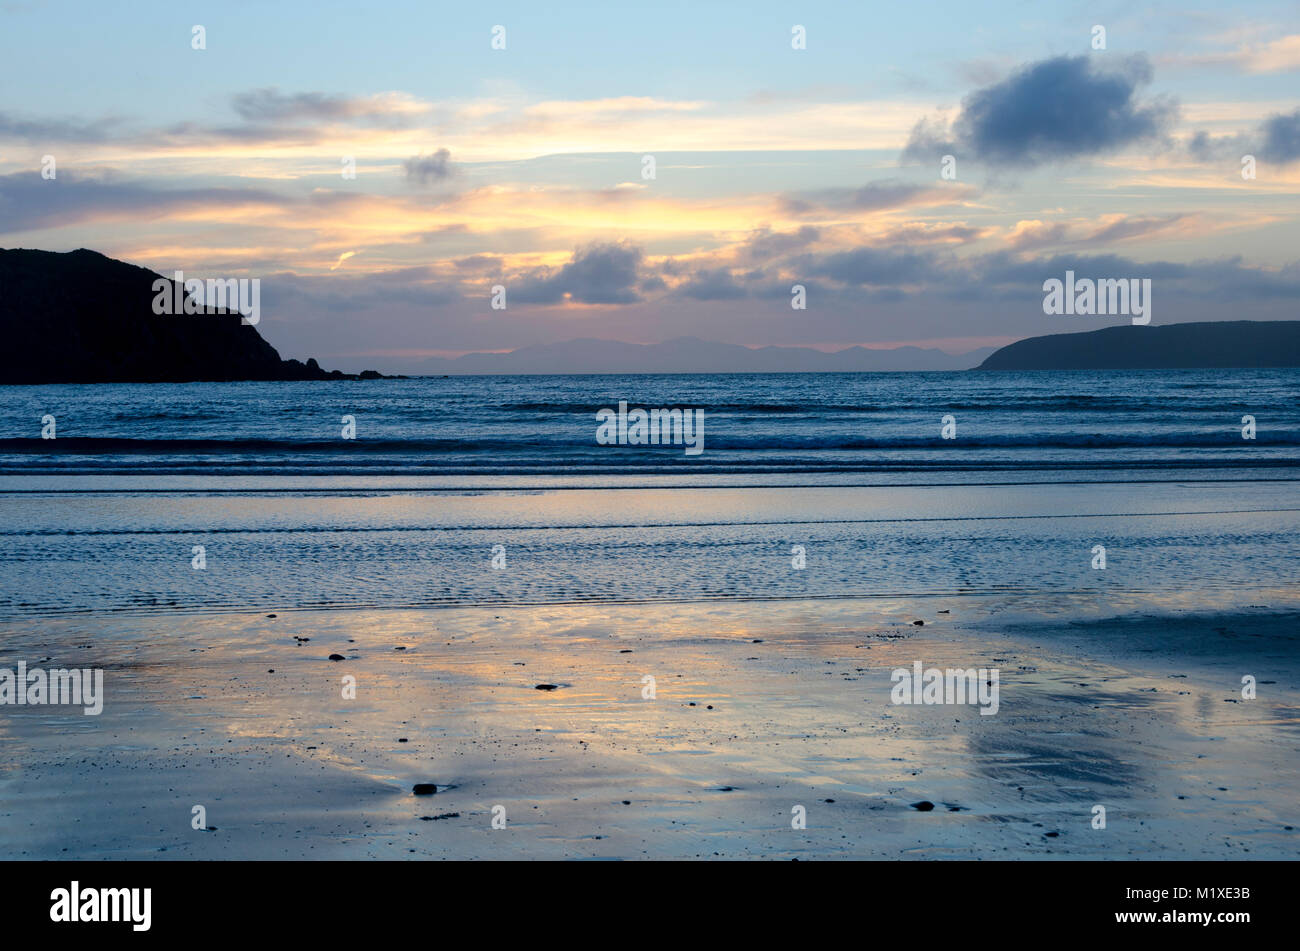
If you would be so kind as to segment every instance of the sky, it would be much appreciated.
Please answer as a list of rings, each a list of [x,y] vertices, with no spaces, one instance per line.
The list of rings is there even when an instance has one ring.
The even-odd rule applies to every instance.
[[[1300,6],[1292,2],[1200,3],[557,3],[49,3],[0,0],[0,248],[91,249],[168,275],[261,281],[261,332],[283,354],[343,369],[417,369],[423,359],[591,337],[648,344],[684,336],[755,346],[933,346],[956,353],[1045,333],[1095,329],[1128,317],[1045,315],[1043,281],[1066,276],[1152,280],[1151,322],[1297,318],[1300,300]],[[791,307],[793,286],[804,287],[804,310]]]

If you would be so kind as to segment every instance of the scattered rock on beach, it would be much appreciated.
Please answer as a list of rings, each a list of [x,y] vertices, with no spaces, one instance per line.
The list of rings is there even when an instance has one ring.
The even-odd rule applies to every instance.
[[[932,811],[934,808],[934,804],[929,801],[921,801],[911,804],[911,807],[919,811],[924,812]]]
[[[552,691],[558,689],[558,685],[546,683],[536,685],[535,690]]]
[[[332,654],[328,656],[328,660],[333,661],[341,661],[345,660],[345,656],[338,654]]]
[[[412,790],[413,794],[419,796],[436,794],[437,790],[437,785],[432,783],[418,783],[414,785]]]
[[[916,619],[911,623],[915,626],[924,626],[924,621],[920,619]]]

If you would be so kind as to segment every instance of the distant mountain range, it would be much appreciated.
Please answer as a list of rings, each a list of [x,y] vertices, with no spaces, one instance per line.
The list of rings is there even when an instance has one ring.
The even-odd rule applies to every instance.
[[[596,339],[581,339],[523,348],[505,353],[472,353],[453,358],[433,358],[410,368],[410,372],[428,374],[552,374],[826,372],[953,370],[973,368],[995,348],[984,348],[968,353],[953,355],[940,350],[908,346],[889,349],[873,349],[857,346],[830,353],[811,348],[772,346],[757,348],[682,337],[655,344],[638,344]]]
[[[354,378],[336,371],[323,371],[315,361],[284,360],[238,312],[206,307],[196,314],[164,315],[154,314],[154,282],[163,278],[151,271],[84,249],[66,253],[0,248],[0,337],[5,343],[0,362],[0,384],[270,380],[310,380]],[[176,282],[164,279],[173,293]]]
[[[999,349],[980,364],[979,370],[1059,370],[1241,368],[1276,368],[1300,366],[1300,321],[1226,321],[1173,324],[1158,326],[1119,325],[1087,332],[1055,334],[1025,339]]]

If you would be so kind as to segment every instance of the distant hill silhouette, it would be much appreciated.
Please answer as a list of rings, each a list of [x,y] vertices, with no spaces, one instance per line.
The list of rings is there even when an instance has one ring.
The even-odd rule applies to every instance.
[[[805,347],[766,346],[760,348],[682,337],[655,344],[638,344],[588,338],[523,348],[505,353],[472,353],[453,358],[431,358],[413,372],[456,374],[531,374],[825,372],[899,371],[971,369],[991,348],[954,356],[940,350],[907,346],[889,349],[874,349],[856,346],[832,353]]]
[[[195,315],[156,315],[153,311],[155,273],[84,249],[66,253],[0,248],[0,337],[4,343],[0,364],[0,384],[349,379],[338,371],[326,372],[312,361],[286,360],[236,313],[212,308]]]
[[[1300,366],[1300,321],[1224,321],[1187,323],[1156,326],[1120,325],[1087,332],[1055,334],[1030,338],[1005,346],[988,357],[977,369],[986,370],[1168,369],[1217,368],[1271,368]]]

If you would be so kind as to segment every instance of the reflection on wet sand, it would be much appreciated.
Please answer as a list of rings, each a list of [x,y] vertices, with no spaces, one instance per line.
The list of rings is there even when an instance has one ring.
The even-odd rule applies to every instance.
[[[109,661],[106,709],[95,725],[45,710],[5,711],[11,761],[4,794],[14,821],[0,831],[7,854],[46,857],[645,857],[658,856],[871,857],[1002,856],[1156,857],[1296,854],[1292,810],[1297,779],[1294,615],[1262,613],[1227,626],[1248,626],[1255,651],[1244,658],[1208,648],[1222,618],[1194,616],[1079,626],[1005,621],[1015,605],[950,600],[658,606],[653,613],[634,605],[315,613],[97,620],[93,636],[77,619],[19,628],[6,643],[5,656],[75,657],[81,666]],[[944,667],[997,667],[1002,677],[999,714],[981,717],[976,706],[903,706],[890,703],[890,671],[917,662]],[[1231,702],[1245,661],[1264,683],[1254,706]],[[212,832],[188,827],[194,804],[205,805]],[[1106,807],[1107,828],[1092,828],[1093,807]],[[807,829],[790,827],[796,805],[806,812]],[[433,797],[411,795],[417,782],[436,785]],[[505,829],[492,828],[495,806],[504,808]]]

